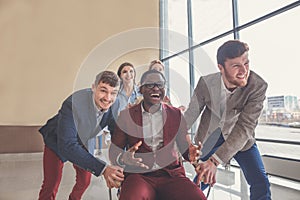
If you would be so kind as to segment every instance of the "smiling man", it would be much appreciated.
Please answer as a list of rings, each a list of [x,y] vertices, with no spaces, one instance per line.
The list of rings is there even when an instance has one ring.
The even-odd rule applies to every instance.
[[[110,166],[105,162],[94,157],[94,152],[96,136],[106,125],[112,132],[115,124],[114,116],[110,108],[115,101],[119,88],[119,79],[114,72],[104,71],[97,75],[92,88],[80,90],[74,93],[63,102],[62,106],[57,115],[47,121],[46,125],[41,128],[39,132],[43,135],[45,146],[43,160],[44,178],[39,195],[39,200],[44,200],[55,199],[62,176],[64,162],[71,161],[76,172],[76,182],[70,195],[68,200],[80,200],[85,191],[90,183],[91,173],[96,176],[103,175],[106,181],[108,187],[117,187],[115,180],[122,181],[124,176],[123,169],[117,166]]]
[[[185,175],[184,169],[178,158],[178,151],[182,154],[185,159],[193,161],[199,157],[200,153],[200,147],[191,145],[189,146],[186,139],[187,131],[186,124],[179,109],[163,103],[162,101],[165,95],[165,76],[160,72],[155,70],[145,71],[141,78],[141,82],[140,91],[143,96],[143,101],[140,103],[122,111],[118,119],[116,128],[112,135],[112,141],[109,151],[109,155],[112,163],[124,167],[124,172],[126,172],[126,176],[121,189],[120,200],[138,200],[142,199],[159,200],[163,200],[167,199],[178,200],[186,199],[193,200],[206,199],[200,189],[190,180]]]
[[[249,48],[247,44],[237,40],[229,40],[219,47],[217,54],[218,67],[220,72],[200,77],[188,107],[184,115],[189,129],[200,115],[201,118],[195,138],[196,142],[201,141],[203,144],[203,153],[202,162],[198,165],[197,170],[198,174],[197,183],[204,178],[204,183],[208,183],[212,185],[216,182],[216,171],[219,164],[227,164],[232,157],[238,162],[250,187],[250,200],[267,200],[271,199],[270,186],[259,151],[255,142],[255,129],[257,125],[259,117],[263,109],[263,103],[266,97],[267,83],[258,75],[254,72],[249,70],[249,61],[248,54]],[[201,183],[203,190],[207,185]]]

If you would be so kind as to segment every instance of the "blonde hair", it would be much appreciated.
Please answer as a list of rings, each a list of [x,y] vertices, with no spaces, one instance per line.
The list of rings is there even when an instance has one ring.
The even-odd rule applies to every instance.
[[[151,60],[148,70],[152,70],[152,67],[156,64],[160,64],[162,67],[164,71],[165,67],[163,63],[161,62],[163,61],[157,60],[153,60],[152,62]]]

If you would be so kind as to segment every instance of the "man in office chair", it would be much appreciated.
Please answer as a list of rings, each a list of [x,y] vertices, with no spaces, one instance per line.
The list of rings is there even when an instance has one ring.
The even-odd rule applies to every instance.
[[[187,133],[187,127],[181,112],[179,109],[162,103],[165,93],[165,76],[160,72],[155,70],[151,70],[145,72],[142,76],[140,90],[143,96],[143,101],[135,105],[128,109],[121,111],[116,128],[112,135],[111,145],[109,151],[109,156],[113,164],[117,164],[124,167],[125,176],[120,195],[120,200],[155,199],[165,200],[166,199],[178,200],[187,199],[192,200],[207,199],[202,192],[190,179],[186,177],[184,169],[178,158],[178,149],[185,159],[193,161],[199,157],[200,153],[200,146],[196,146],[188,145],[186,137]],[[123,150],[127,148],[127,152]]]

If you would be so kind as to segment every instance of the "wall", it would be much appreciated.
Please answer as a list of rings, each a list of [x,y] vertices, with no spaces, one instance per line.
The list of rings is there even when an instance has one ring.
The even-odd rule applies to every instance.
[[[1,95],[0,102],[1,109],[0,116],[0,127],[37,126],[44,124],[47,119],[56,113],[62,102],[76,87],[78,78],[86,69],[91,68],[98,72],[108,68],[115,71],[120,63],[130,61],[136,66],[144,66],[151,60],[158,57],[158,34],[153,34],[149,37],[144,30],[136,39],[154,44],[150,48],[147,43],[146,48],[126,49],[128,43],[136,43],[133,39],[129,40],[121,35],[132,32],[140,32],[134,30],[143,30],[147,27],[159,27],[159,0],[112,0],[108,1],[100,0],[92,0],[88,1],[78,0],[0,0],[0,91]],[[91,86],[96,73],[85,76],[85,82],[78,87]],[[91,60],[89,56],[98,50],[98,57]],[[4,131],[0,130],[0,134],[10,134],[9,129]],[[20,141],[21,137],[16,139]]]

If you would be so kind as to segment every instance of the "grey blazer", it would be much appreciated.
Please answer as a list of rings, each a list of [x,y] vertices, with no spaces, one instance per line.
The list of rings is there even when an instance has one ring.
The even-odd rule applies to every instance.
[[[225,141],[216,152],[216,154],[225,164],[239,151],[244,151],[250,148],[255,142],[255,132],[254,130],[257,125],[259,117],[263,108],[263,103],[265,99],[267,84],[263,79],[254,72],[250,71],[248,82],[246,86],[242,88],[237,88],[235,92],[230,96],[226,103],[225,120],[224,124],[221,124],[220,102],[221,102],[221,74],[220,72],[200,77],[190,102],[188,108],[184,114],[185,120],[186,118],[188,129],[192,126],[199,116],[201,115],[200,123],[196,133],[195,140],[196,142],[200,141],[204,143],[214,130],[220,127],[225,140]]]

